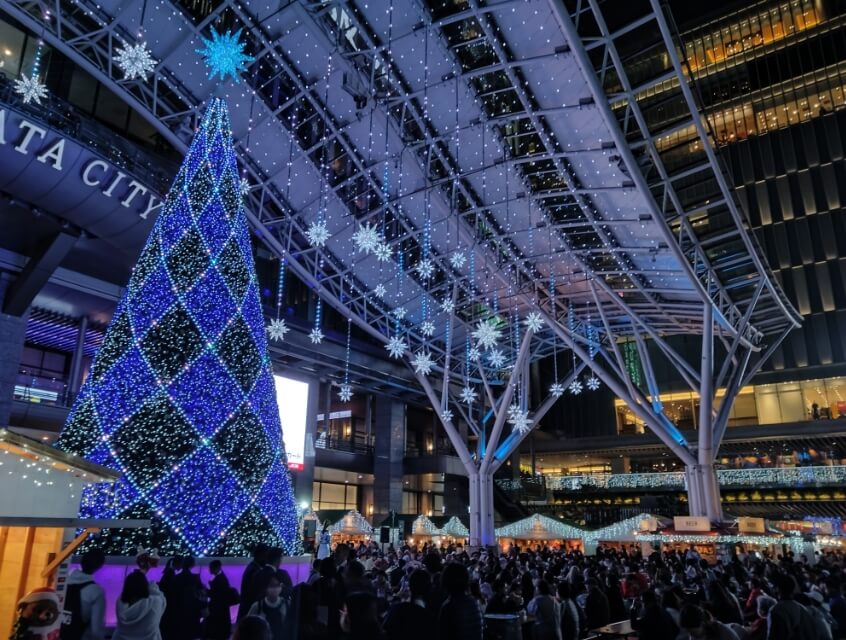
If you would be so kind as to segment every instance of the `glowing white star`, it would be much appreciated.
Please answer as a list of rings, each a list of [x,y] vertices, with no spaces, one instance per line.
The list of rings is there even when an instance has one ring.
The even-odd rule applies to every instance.
[[[15,93],[22,96],[24,104],[32,102],[41,105],[41,99],[47,98],[47,89],[45,84],[41,83],[39,77],[35,76],[28,76],[25,74],[21,74],[21,78],[14,81],[15,85]]]
[[[512,403],[507,410],[507,414],[509,423],[514,417],[520,413],[520,407],[517,403]]]
[[[441,307],[442,311],[448,314],[452,314],[455,308],[455,305],[451,299],[444,299],[441,303]]]
[[[582,382],[577,378],[570,383],[569,390],[573,395],[577,395],[582,392],[583,388]]]
[[[460,397],[461,401],[467,404],[473,404],[476,400],[478,396],[476,391],[471,387],[467,386],[462,389]]]
[[[125,79],[130,80],[136,78],[140,78],[146,80],[155,67],[157,61],[152,58],[151,53],[144,41],[133,45],[126,43],[116,52],[117,54],[114,59],[123,72]]]
[[[305,235],[310,244],[315,247],[324,247],[327,240],[329,239],[330,235],[324,220],[319,220],[311,224],[306,231]]]
[[[352,387],[348,384],[341,384],[337,395],[342,402],[349,402],[353,396]]]
[[[386,292],[386,288],[380,283],[374,288],[373,293],[376,297],[381,299],[385,297]]]
[[[476,362],[480,359],[481,355],[480,350],[476,347],[471,347],[468,352],[468,357],[470,361]]]
[[[514,430],[522,434],[526,433],[530,430],[533,421],[528,418],[528,412],[519,410],[510,415],[508,422],[512,425]]]
[[[498,321],[497,317],[492,319],[478,321],[476,330],[471,333],[472,337],[475,338],[480,346],[488,350],[494,348],[501,335],[501,330],[497,327]]]
[[[591,375],[586,381],[585,385],[589,390],[594,391],[598,390],[600,386],[600,381],[595,375]]]
[[[211,39],[200,37],[204,45],[204,49],[198,49],[194,51],[202,56],[209,70],[209,80],[218,74],[221,80],[225,81],[227,75],[231,75],[236,83],[240,82],[239,74],[246,70],[245,64],[255,60],[252,56],[244,54],[245,43],[239,41],[242,30],[240,29],[233,34],[229,30],[224,34],[220,34],[212,26],[211,33]]]
[[[392,248],[387,244],[381,241],[374,250],[374,254],[379,262],[385,262],[390,260],[392,256],[393,252]]]
[[[322,332],[319,328],[316,327],[312,329],[309,335],[309,338],[312,344],[321,344],[324,338],[324,334]]]
[[[272,319],[267,328],[268,335],[272,341],[284,341],[285,334],[289,332],[291,328],[288,328],[284,319]]]
[[[441,413],[440,416],[442,421],[445,422],[449,422],[453,419],[453,415],[452,411],[448,409],[444,409]]]
[[[495,368],[502,368],[506,360],[505,356],[500,350],[496,349],[489,352],[488,359],[491,366]]]
[[[400,306],[400,307],[395,308],[393,312],[394,315],[397,320],[402,320],[406,317],[407,311],[404,307]]]
[[[528,329],[534,333],[538,332],[542,328],[544,321],[540,313],[536,312],[532,312],[528,314],[525,320],[525,325]]]
[[[239,182],[239,191],[242,198],[246,197],[250,193],[251,187],[249,181],[245,178],[241,178]]]
[[[377,227],[366,222],[366,224],[358,228],[353,235],[352,239],[358,250],[368,254],[375,251],[379,245],[381,240]]]
[[[435,270],[434,264],[428,259],[424,259],[419,262],[416,266],[416,270],[421,277],[425,279],[429,279],[433,274]]]
[[[434,365],[434,362],[429,352],[421,351],[416,354],[411,363],[416,373],[423,375],[428,375],[430,374]]]
[[[402,356],[409,347],[403,338],[399,336],[393,336],[385,346],[386,349],[389,353],[391,358],[398,358]]]
[[[558,382],[554,382],[549,388],[549,393],[556,398],[560,398],[564,393],[565,389],[563,385]]]
[[[433,335],[435,331],[435,325],[430,321],[424,321],[420,326],[420,333],[425,336],[429,337]]]
[[[457,270],[462,268],[466,262],[466,257],[463,252],[455,252],[450,258],[450,262],[451,266]]]

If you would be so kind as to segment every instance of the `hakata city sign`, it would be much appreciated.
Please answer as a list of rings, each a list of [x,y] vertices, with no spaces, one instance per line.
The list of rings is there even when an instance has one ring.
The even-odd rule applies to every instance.
[[[162,205],[161,199],[146,186],[98,156],[91,153],[91,158],[72,164],[80,165],[79,178],[86,187],[97,189],[108,198],[116,198],[122,207],[135,211],[140,218],[145,219]],[[56,132],[28,119],[13,111],[0,107],[0,147],[9,146],[16,152],[28,156],[34,156],[37,161],[59,172],[65,172],[65,151],[67,140]],[[82,143],[72,140],[72,144],[83,146]]]

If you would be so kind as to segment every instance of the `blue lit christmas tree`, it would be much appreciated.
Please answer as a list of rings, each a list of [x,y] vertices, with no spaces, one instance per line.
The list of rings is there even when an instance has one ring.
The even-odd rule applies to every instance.
[[[152,529],[108,529],[96,544],[112,554],[132,554],[139,542],[167,554],[242,555],[258,540],[295,552],[297,520],[279,419],[249,235],[242,205],[227,108],[221,99],[212,100],[138,262],[88,377],[58,441],[58,447],[123,473],[115,489],[92,489],[84,496],[81,517],[153,519]]]

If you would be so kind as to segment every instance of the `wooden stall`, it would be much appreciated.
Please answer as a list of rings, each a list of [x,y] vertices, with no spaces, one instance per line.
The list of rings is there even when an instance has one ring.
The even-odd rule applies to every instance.
[[[350,543],[369,542],[374,532],[373,526],[356,510],[351,510],[344,515],[339,521],[329,527],[329,532],[331,536],[333,546],[341,542]]]
[[[511,545],[525,549],[543,546],[567,551],[572,550],[583,551],[583,530],[557,521],[541,514],[535,514],[527,518],[496,530],[497,538],[502,549],[507,550]]]

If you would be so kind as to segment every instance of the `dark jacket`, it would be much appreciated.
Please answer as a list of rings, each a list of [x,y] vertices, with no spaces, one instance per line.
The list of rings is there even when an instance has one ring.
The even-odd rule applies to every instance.
[[[205,630],[204,637],[209,640],[227,640],[231,634],[231,622],[230,607],[239,603],[239,593],[231,587],[225,574],[221,572],[211,580],[209,587],[209,613],[204,622]]]
[[[438,623],[440,640],[481,640],[483,636],[483,628],[482,615],[476,600],[466,593],[461,595],[449,597],[441,608]]]
[[[240,595],[240,604],[238,612],[238,619],[245,617],[253,604],[260,599],[263,594],[256,593],[254,585],[254,579],[257,573],[263,566],[259,564],[253,559],[247,566],[242,577]]]
[[[587,630],[592,630],[610,623],[611,622],[609,601],[606,595],[599,588],[592,588],[587,597],[585,603],[585,609]]]
[[[431,640],[436,637],[437,621],[437,615],[427,608],[411,602],[404,602],[393,605],[387,612],[384,627],[388,640]]]
[[[167,604],[168,609],[172,608],[175,612],[172,622],[173,637],[177,640],[194,640],[202,636],[201,619],[203,612],[207,605],[206,598],[206,592],[198,575],[183,570],[173,579],[172,594]]]
[[[633,615],[631,620],[632,628],[641,632],[642,637],[647,635],[652,640],[675,640],[680,631],[668,612],[659,606],[648,606],[642,610],[639,617]]]

